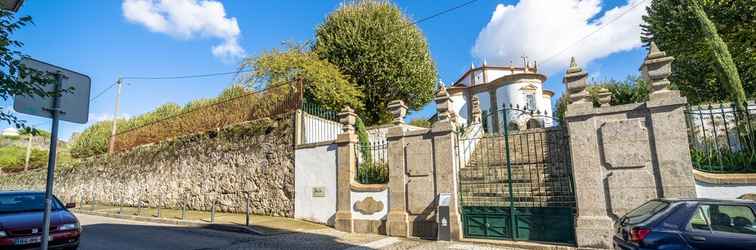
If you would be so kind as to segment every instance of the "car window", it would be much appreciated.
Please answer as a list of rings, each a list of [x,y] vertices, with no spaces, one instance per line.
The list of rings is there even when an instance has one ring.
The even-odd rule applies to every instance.
[[[623,224],[635,224],[640,223],[646,220],[661,211],[665,209],[669,206],[668,202],[656,200],[652,200],[629,212],[624,216],[623,220]]]
[[[0,194],[0,213],[30,212],[35,211],[43,211],[45,207],[45,203],[44,194],[38,193],[8,193],[4,194]],[[59,210],[64,208],[57,199],[53,199],[52,210]]]
[[[689,227],[693,229],[704,230],[710,230],[713,232],[723,232],[743,234],[756,235],[756,217],[750,207],[741,205],[727,205],[705,204],[699,206],[696,212],[689,222]]]

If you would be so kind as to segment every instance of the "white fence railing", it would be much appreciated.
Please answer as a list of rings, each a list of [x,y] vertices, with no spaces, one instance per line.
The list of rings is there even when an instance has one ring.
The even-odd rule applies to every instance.
[[[342,132],[342,126],[340,123],[312,115],[302,111],[301,120],[301,138],[299,141],[300,144],[307,144],[335,140],[338,134]]]
[[[483,127],[480,123],[476,123],[471,125],[465,129],[464,134],[459,137],[458,144],[458,156],[462,159],[459,159],[460,168],[464,168],[472,156],[478,142],[483,135],[484,132]]]

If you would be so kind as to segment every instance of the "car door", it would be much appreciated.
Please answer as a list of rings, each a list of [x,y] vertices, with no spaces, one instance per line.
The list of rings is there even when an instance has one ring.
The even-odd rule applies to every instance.
[[[747,205],[731,204],[700,204],[691,218],[683,234],[685,239],[690,246],[696,249],[704,250],[715,249],[731,249],[735,250],[740,249],[756,249],[756,216],[754,215],[753,208]]]

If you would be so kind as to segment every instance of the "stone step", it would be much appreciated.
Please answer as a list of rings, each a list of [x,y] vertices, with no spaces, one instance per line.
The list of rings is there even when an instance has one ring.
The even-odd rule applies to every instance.
[[[566,182],[570,181],[570,176],[565,174],[563,175],[554,175],[534,173],[520,173],[512,172],[512,182],[537,182],[541,183],[546,182]],[[509,175],[506,173],[492,173],[488,175],[482,174],[460,173],[459,178],[459,183],[505,183],[509,181]]]
[[[515,207],[574,207],[575,205],[574,197],[566,196],[553,196],[549,197],[516,197],[512,199]],[[510,206],[510,199],[503,197],[461,197],[461,206],[501,206],[506,207]]]
[[[541,191],[547,192],[554,191],[554,192],[561,191],[568,191],[572,189],[569,183],[559,182],[551,182],[539,185],[528,183],[512,183],[513,190]],[[485,192],[506,192],[510,186],[506,183],[460,183],[460,192],[472,192],[476,191]]]

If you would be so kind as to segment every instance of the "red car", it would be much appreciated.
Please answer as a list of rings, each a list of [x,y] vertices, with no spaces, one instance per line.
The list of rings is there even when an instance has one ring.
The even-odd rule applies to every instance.
[[[43,230],[44,196],[44,192],[29,192],[13,191],[11,192],[0,192],[0,249],[30,249],[39,248]],[[68,209],[75,207],[74,203],[67,204],[64,207],[59,200],[54,197],[52,206],[49,247],[52,249],[77,249],[81,230],[78,220]]]

